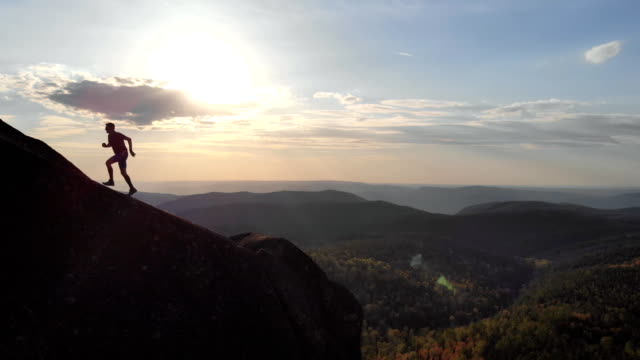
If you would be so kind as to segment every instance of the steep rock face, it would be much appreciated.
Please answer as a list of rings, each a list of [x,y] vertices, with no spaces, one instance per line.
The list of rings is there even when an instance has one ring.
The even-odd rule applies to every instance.
[[[269,270],[268,275],[275,285],[276,292],[286,306],[289,314],[293,315],[292,320],[300,343],[306,344],[305,348],[316,349],[331,349],[343,342],[351,347],[344,350],[350,358],[356,358],[360,356],[359,340],[363,316],[361,306],[349,291],[343,286],[328,280],[325,273],[303,252],[290,242],[282,238],[272,237],[256,234],[242,234],[231,237],[237,244],[257,254]],[[330,329],[331,336],[323,336],[317,329]],[[321,358],[331,356],[325,350]],[[304,358],[312,358],[314,354],[306,354]]]
[[[278,245],[287,249],[285,257],[277,256],[265,246],[266,257],[245,241],[238,246],[228,239],[97,184],[43,142],[27,137],[0,121],[0,150],[5,159],[2,179],[3,215],[0,219],[0,278],[3,294],[0,298],[0,358],[94,359],[133,358],[202,358],[359,359],[359,325],[362,319],[360,307],[349,292],[327,280],[320,269],[300,251],[285,240],[279,238]]]

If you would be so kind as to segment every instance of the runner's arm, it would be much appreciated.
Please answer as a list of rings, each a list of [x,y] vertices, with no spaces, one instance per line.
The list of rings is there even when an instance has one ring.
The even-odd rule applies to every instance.
[[[128,142],[129,146],[129,150],[132,156],[134,157],[136,156],[133,150],[132,145],[132,139],[126,136],[124,136],[124,139]]]

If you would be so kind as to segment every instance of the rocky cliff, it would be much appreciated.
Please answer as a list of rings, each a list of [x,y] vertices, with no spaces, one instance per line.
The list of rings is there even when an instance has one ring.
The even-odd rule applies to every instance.
[[[91,180],[72,164],[44,143],[26,136],[0,120],[0,151],[3,155],[2,198],[3,214],[0,218],[0,278],[3,287],[0,299],[0,358],[90,359],[137,358],[170,359],[176,358],[239,359],[273,358],[282,359],[360,359],[360,333],[362,310],[355,298],[343,287],[330,281],[311,259],[285,239],[249,234],[229,239],[107,188]]]

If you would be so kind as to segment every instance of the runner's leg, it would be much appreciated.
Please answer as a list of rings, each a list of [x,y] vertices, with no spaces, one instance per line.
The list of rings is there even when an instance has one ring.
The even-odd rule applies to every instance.
[[[114,184],[113,173],[113,169],[111,165],[117,161],[113,158],[115,157],[112,157],[108,159],[105,164],[106,164],[109,176],[109,180],[102,184],[108,185],[112,185]]]
[[[126,159],[125,161],[121,161],[119,162],[120,170],[121,173],[126,182],[129,186],[130,188],[129,195],[133,195],[137,191],[133,185],[129,175],[128,174],[126,168]]]

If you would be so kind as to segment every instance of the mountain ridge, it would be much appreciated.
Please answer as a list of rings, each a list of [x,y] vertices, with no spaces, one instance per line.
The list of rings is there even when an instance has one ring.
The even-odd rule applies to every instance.
[[[477,205],[457,215],[434,214],[406,206],[402,206],[382,201],[365,201],[353,203],[302,203],[295,206],[267,203],[259,204],[239,203],[214,205],[209,207],[186,210],[175,213],[208,228],[228,234],[251,229],[288,237],[298,245],[310,248],[380,234],[414,233],[432,237],[441,242],[503,255],[533,256],[537,251],[545,251],[554,246],[560,247],[596,239],[607,234],[612,235],[638,231],[640,226],[637,220],[640,213],[637,208],[615,210],[595,209],[578,205],[540,202],[502,202]],[[487,211],[497,206],[500,210]]]
[[[518,187],[475,185],[446,187],[442,186],[396,185],[388,184],[371,184],[358,182],[330,181],[245,181],[228,182],[184,182],[176,184],[167,183],[164,187],[154,183],[146,185],[164,192],[172,190],[183,193],[191,184],[193,188],[189,194],[198,195],[209,192],[213,189],[220,192],[232,192],[247,191],[257,193],[280,191],[309,191],[316,192],[326,190],[333,190],[351,193],[371,201],[380,200],[411,207],[433,213],[454,214],[466,207],[483,203],[503,201],[541,201],[557,203],[570,203],[597,208],[610,209],[629,207],[640,207],[640,199],[636,188],[589,189]]]
[[[463,209],[456,214],[457,215],[490,214],[523,212],[546,211],[554,211],[579,212],[587,214],[598,214],[611,216],[617,214],[633,214],[640,208],[634,207],[630,207],[615,209],[604,209],[569,203],[555,203],[536,201],[504,201],[500,202],[492,202],[479,204],[470,206]]]
[[[254,193],[246,191],[229,193],[215,192],[183,196],[175,200],[158,204],[160,208],[173,213],[178,213],[182,211],[234,203],[269,203],[293,205],[309,202],[337,203],[358,202],[363,202],[367,200],[350,193],[334,190],[324,190],[316,192],[292,191],[281,191],[266,193]]]

